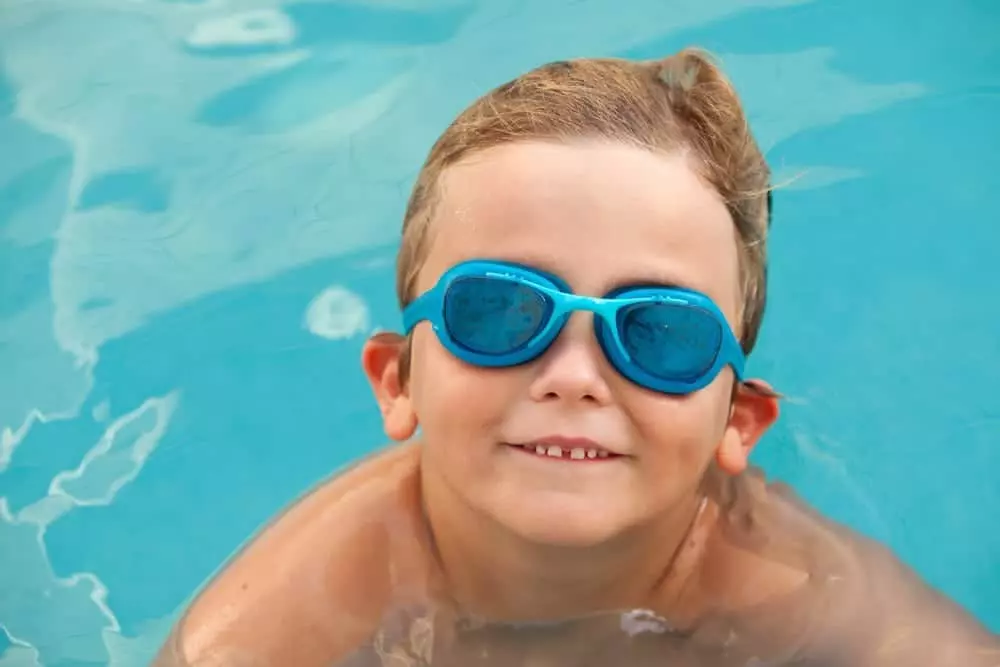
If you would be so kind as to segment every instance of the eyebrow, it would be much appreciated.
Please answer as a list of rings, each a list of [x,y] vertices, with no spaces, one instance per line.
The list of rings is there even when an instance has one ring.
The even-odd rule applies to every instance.
[[[629,275],[614,280],[602,288],[600,294],[593,295],[602,297],[616,290],[649,288],[690,290],[706,294],[706,290],[676,276],[663,273],[657,275],[653,272],[644,272]],[[556,277],[571,288],[575,293],[579,293],[569,282],[567,278],[548,261],[542,258],[531,258],[530,260],[520,259],[507,259],[503,261],[512,261],[549,274]]]
[[[631,277],[614,281],[604,292],[609,293],[613,291],[627,288],[632,289],[653,288],[664,289],[674,289],[691,290],[701,292],[704,290],[693,285],[689,282],[666,276],[651,276],[647,275],[640,277]]]

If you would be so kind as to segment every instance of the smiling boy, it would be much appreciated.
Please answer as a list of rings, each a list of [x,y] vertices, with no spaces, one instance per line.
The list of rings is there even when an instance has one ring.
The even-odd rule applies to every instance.
[[[548,64],[492,91],[463,112],[436,143],[419,176],[405,216],[397,276],[405,333],[375,335],[362,354],[388,436],[400,443],[359,463],[315,489],[264,530],[199,596],[158,658],[161,665],[647,665],[1000,666],[1000,640],[881,547],[820,516],[747,465],[752,448],[778,417],[778,398],[765,382],[746,377],[743,363],[754,347],[766,300],[766,243],[770,214],[769,173],[732,87],[712,62],[696,51],[685,51],[657,62],[592,59]]]

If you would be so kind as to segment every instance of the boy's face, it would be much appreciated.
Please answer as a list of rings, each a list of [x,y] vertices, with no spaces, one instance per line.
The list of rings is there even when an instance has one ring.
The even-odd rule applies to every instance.
[[[741,470],[755,440],[775,417],[763,404],[741,409],[742,394],[732,401],[734,376],[728,367],[708,387],[687,396],[671,396],[644,389],[626,380],[609,364],[595,338],[591,314],[575,312],[557,340],[540,358],[521,366],[499,369],[476,368],[450,355],[425,321],[414,329],[408,386],[387,392],[381,365],[366,360],[392,437],[407,438],[418,422],[423,434],[425,476],[440,487],[437,493],[536,542],[580,546],[602,542],[634,526],[667,515],[694,497],[701,478],[714,457],[729,473]],[[599,296],[626,284],[671,284],[695,289],[713,298],[737,333],[740,302],[737,247],[733,223],[720,196],[694,173],[682,155],[666,156],[619,144],[594,142],[570,144],[534,142],[504,145],[472,156],[444,173],[434,219],[430,251],[418,279],[417,295],[431,288],[445,270],[466,259],[487,258],[518,262],[557,274],[578,294]],[[583,461],[543,457],[506,445],[554,438],[587,438],[617,456]]]

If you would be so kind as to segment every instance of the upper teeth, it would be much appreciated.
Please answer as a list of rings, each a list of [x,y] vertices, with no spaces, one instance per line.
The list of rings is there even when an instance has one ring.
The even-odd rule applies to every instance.
[[[564,458],[564,453],[568,454],[569,458],[577,460],[599,458],[605,458],[609,455],[607,451],[590,448],[575,448],[564,450],[561,447],[553,445],[547,446],[539,444],[534,446],[536,454],[557,458]]]

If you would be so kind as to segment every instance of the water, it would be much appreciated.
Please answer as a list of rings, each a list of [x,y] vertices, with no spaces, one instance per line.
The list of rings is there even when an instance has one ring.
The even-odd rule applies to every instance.
[[[543,61],[582,55],[661,56],[693,43],[715,50],[742,92],[759,138],[785,187],[776,197],[770,309],[752,368],[790,395],[781,421],[755,454],[758,462],[829,514],[887,543],[931,581],[1000,632],[1000,555],[996,380],[1000,375],[1000,302],[995,300],[1000,208],[995,192],[1000,155],[1000,5],[988,0],[922,2],[687,0],[663,1],[373,0],[364,3],[113,0],[6,0],[0,13],[0,622],[0,666],[143,665],[191,594],[252,531],[311,484],[384,441],[357,359],[364,336],[377,327],[396,327],[392,260],[406,194],[427,148],[451,117],[477,94]]]

